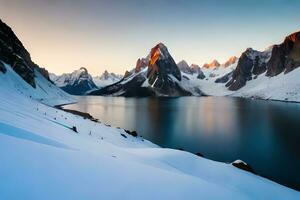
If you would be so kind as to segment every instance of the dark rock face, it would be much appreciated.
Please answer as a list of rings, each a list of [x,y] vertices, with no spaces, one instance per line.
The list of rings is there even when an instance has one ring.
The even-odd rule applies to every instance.
[[[228,89],[234,91],[239,89],[245,85],[246,85],[246,82],[252,79],[252,75],[258,75],[266,71],[266,69],[267,63],[270,57],[270,51],[266,51],[262,52],[256,51],[250,48],[248,48],[240,57],[238,62],[237,67],[234,71],[231,80],[225,86],[230,88]]]
[[[204,73],[203,73],[201,70],[198,74],[197,78],[200,79],[202,79],[202,81],[205,77]]]
[[[160,43],[153,48],[152,48],[150,56],[151,57],[148,69],[147,77],[149,78],[149,83],[152,84],[152,83],[156,78],[157,77],[158,78],[160,82],[167,81],[168,81],[168,75],[173,75],[179,82],[181,79],[181,73],[179,69],[174,60],[169,53],[166,46],[161,43]]]
[[[242,54],[238,62],[237,68],[236,69],[233,73],[233,74],[232,78],[230,82],[226,84],[227,88],[229,85],[229,89],[232,90],[237,90],[244,86],[245,85],[247,80],[251,80],[252,73],[251,72],[251,71],[253,67],[253,60],[248,57],[247,54],[248,49],[247,51]]]
[[[194,72],[193,70],[188,64],[185,60],[183,60],[178,63],[177,64],[177,65],[181,72],[183,72],[187,74],[193,74]]]
[[[236,167],[242,170],[244,170],[250,172],[254,174],[256,174],[252,167],[246,163],[242,161],[238,161],[240,160],[236,161],[232,163],[231,164]]]
[[[174,60],[169,53],[167,48],[164,44],[160,43],[153,48],[152,49],[150,55],[150,60],[147,74],[148,82],[153,88],[157,94],[169,96],[187,96],[192,94],[182,88],[181,88],[177,81],[181,81],[181,73],[179,69]]]
[[[34,78],[35,77],[34,73],[34,69],[38,68],[38,66],[31,61],[30,55],[21,42],[14,33],[9,26],[8,26],[3,22],[0,19],[0,60],[12,66],[13,70],[17,73],[28,83],[33,87],[37,87],[36,86]]]
[[[5,73],[6,73],[7,70],[2,62],[0,60],[0,72]]]
[[[237,90],[244,86],[246,82],[252,79],[265,72],[266,72],[266,76],[272,77],[277,75],[283,72],[288,73],[296,68],[300,66],[300,32],[296,32],[285,38],[284,42],[278,45],[274,45],[271,50],[268,50],[261,52],[250,49],[246,50],[239,59],[237,67],[233,74],[231,80],[225,85],[231,90]]]
[[[266,71],[266,67],[267,63],[265,62],[259,62],[261,61],[259,56],[256,56],[253,62],[253,68],[252,72],[254,75],[258,75],[264,73]]]
[[[234,71],[230,72],[221,77],[216,79],[215,82],[216,83],[225,83],[229,81],[232,77],[233,73],[233,72]]]
[[[177,64],[177,65],[181,72],[192,75],[194,74],[198,74],[197,77],[199,79],[204,79],[205,77],[205,76],[201,69],[198,65],[194,64],[193,63],[190,67],[188,64],[185,60],[183,60],[178,63]]]
[[[296,32],[286,37],[283,43],[279,45],[275,45],[273,48],[272,55],[268,64],[268,69],[266,75],[271,77],[279,74],[284,71],[286,73],[287,73],[300,66],[300,32]]]
[[[190,67],[192,71],[192,72],[198,74],[202,73],[203,75],[203,73],[199,65],[193,64],[192,63]]]
[[[38,68],[39,72],[49,81],[52,82],[50,78],[48,70],[47,70],[44,68]]]

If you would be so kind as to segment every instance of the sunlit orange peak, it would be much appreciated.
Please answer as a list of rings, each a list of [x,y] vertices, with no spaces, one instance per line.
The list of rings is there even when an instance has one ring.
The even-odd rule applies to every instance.
[[[161,53],[160,51],[160,47],[164,44],[160,43],[158,44],[154,47],[151,49],[151,53],[150,64],[151,65],[155,64],[158,59],[159,59]]]

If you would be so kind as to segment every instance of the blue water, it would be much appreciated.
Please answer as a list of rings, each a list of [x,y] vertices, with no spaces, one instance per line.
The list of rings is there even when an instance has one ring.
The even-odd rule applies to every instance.
[[[241,159],[251,165],[257,173],[287,186],[300,190],[300,104],[269,101],[257,100],[249,100],[237,98],[221,97],[192,97],[170,98],[132,98],[112,97],[87,96],[78,98],[78,104],[64,106],[67,108],[89,113],[100,121],[114,126],[137,131],[139,135],[163,147],[182,149],[195,153],[200,153],[210,159],[226,162],[231,162],[237,159]]]

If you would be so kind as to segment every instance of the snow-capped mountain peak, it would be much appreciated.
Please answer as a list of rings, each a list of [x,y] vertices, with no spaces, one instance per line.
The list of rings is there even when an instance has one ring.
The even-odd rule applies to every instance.
[[[67,73],[60,75],[62,76],[57,76],[51,75],[52,78],[54,78],[53,82],[59,87],[70,94],[79,95],[85,94],[86,92],[92,90],[97,89],[97,87],[93,81],[93,77],[89,74],[87,69],[83,67],[79,68],[81,69],[76,70],[71,73]]]
[[[93,78],[94,83],[96,84],[98,88],[101,88],[114,83],[120,81],[122,79],[122,75],[114,74],[116,73],[111,73],[106,70],[102,73],[102,75],[94,77]]]
[[[219,67],[221,64],[215,59],[210,63],[205,63],[203,66],[203,68],[205,68],[209,69]]]
[[[238,58],[235,56],[233,56],[229,58],[223,65],[225,67],[227,67],[237,62]]]

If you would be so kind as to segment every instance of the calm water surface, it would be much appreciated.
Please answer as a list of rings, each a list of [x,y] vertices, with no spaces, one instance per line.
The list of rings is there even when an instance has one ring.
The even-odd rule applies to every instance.
[[[249,100],[237,98],[219,97],[200,97],[162,98],[133,98],[111,97],[87,96],[83,97],[78,97],[78,103],[64,107],[67,108],[89,113],[100,121],[114,126],[137,131],[139,135],[163,147],[173,148],[177,149],[181,148],[194,153],[200,152],[206,157],[214,160],[226,162],[231,162],[237,159],[241,159],[251,165],[257,173],[267,177],[280,183],[300,190],[300,104],[255,100]]]

